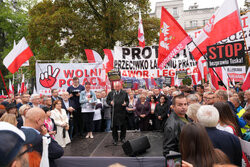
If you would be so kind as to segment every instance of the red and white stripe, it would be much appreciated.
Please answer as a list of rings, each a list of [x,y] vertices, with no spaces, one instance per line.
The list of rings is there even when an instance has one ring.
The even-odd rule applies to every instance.
[[[102,58],[101,57],[96,51],[89,49],[84,49],[87,57],[88,63],[91,63],[102,62]]]
[[[209,22],[201,31],[198,35],[197,38],[193,39],[194,43],[199,47],[197,48],[192,42],[189,46],[193,56],[197,62],[201,56],[207,52],[207,46],[213,45],[219,41],[224,39],[231,35],[235,34],[236,33],[242,29],[240,20],[238,7],[237,2],[236,0],[225,0],[221,7],[220,7],[210,19]],[[198,48],[202,51],[202,55],[198,49]]]
[[[21,94],[21,88],[20,84],[18,84],[17,93],[20,94]]]
[[[242,90],[245,90],[243,91],[250,89],[250,67],[249,67],[245,78],[242,86]]]
[[[141,11],[139,9],[139,21],[138,32],[138,36],[139,44],[141,47],[145,47],[145,42],[144,33],[142,21],[141,15]]]
[[[30,59],[33,55],[33,54],[25,38],[23,37],[19,43],[15,46],[14,47],[6,57],[4,58],[3,63],[8,70],[12,73],[14,73],[21,67],[23,63]]]
[[[11,80],[9,78],[9,90],[8,94],[14,94],[14,89],[13,91]]]
[[[113,65],[114,55],[114,51],[110,49],[103,49],[105,55],[104,60],[108,63],[105,64],[106,70],[106,72],[108,72],[113,69]]]

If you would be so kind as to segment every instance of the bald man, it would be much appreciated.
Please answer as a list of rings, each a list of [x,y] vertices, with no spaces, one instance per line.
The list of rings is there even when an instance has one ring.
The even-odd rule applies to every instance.
[[[24,126],[21,127],[21,129],[27,137],[34,137],[37,142],[33,146],[34,150],[40,153],[41,157],[42,156],[43,148],[43,144],[42,137],[45,136],[51,139],[51,141],[48,148],[48,155],[50,166],[51,167],[56,166],[55,162],[54,164],[54,159],[57,159],[63,156],[64,151],[62,147],[54,140],[49,136],[45,127],[44,128],[45,113],[41,108],[35,107],[28,110],[25,116],[25,121]],[[37,136],[31,136],[29,135],[31,131],[35,131],[37,134]]]
[[[112,128],[113,144],[116,145],[117,145],[118,139],[118,132],[119,126],[121,131],[120,138],[121,142],[123,143],[125,142],[126,132],[126,118],[127,114],[126,107],[127,107],[129,103],[128,94],[124,91],[122,89],[122,84],[119,82],[115,82],[114,85],[114,90],[111,91],[108,95],[106,100],[109,105],[113,107],[111,107],[112,111],[112,120],[111,124]]]

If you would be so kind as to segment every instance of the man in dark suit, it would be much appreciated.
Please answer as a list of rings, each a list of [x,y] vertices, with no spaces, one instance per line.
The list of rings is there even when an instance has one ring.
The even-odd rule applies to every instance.
[[[52,89],[51,92],[52,94],[51,98],[52,102],[52,106],[53,106],[53,102],[56,100],[61,100],[61,103],[63,99],[57,95],[59,95],[59,94],[57,89]]]
[[[128,95],[126,92],[122,90],[122,85],[119,81],[115,81],[117,82],[114,82],[114,90],[109,93],[106,100],[108,104],[112,106],[112,128],[113,144],[116,145],[117,145],[118,139],[118,132],[119,126],[121,131],[120,138],[121,142],[123,143],[125,142],[126,132],[126,114],[127,114],[126,110],[126,106],[128,106],[129,102]]]
[[[69,100],[69,96],[70,97],[68,92],[63,92],[61,96],[63,100],[62,103],[62,108],[66,110],[68,118],[69,118],[69,130],[68,130],[70,138],[72,139],[73,133],[73,113],[75,110],[73,107],[72,101]]]
[[[21,127],[21,129],[28,138],[32,137],[36,138],[37,143],[33,145],[33,149],[38,152],[42,157],[43,149],[43,141],[42,137],[45,136],[51,140],[51,141],[48,147],[48,155],[50,166],[51,167],[56,166],[54,160],[60,158],[62,155],[63,157],[64,152],[63,148],[53,139],[49,136],[45,127],[44,126],[45,112],[40,108],[37,107],[29,109],[25,116],[25,121],[24,126]],[[35,136],[30,134],[34,132],[35,131],[37,135]]]
[[[199,123],[203,125],[205,127],[209,137],[211,140],[215,148],[217,148],[224,152],[228,157],[232,164],[239,166],[241,166],[242,162],[242,151],[240,142],[238,138],[234,135],[225,131],[220,130],[215,128],[219,121],[219,114],[218,110],[214,107],[210,105],[205,105],[200,107],[197,113],[197,118]]]

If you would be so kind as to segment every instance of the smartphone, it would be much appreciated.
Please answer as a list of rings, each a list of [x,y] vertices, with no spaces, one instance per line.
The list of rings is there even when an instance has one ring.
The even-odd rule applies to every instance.
[[[167,156],[166,154],[166,158],[165,161],[166,167],[181,167],[182,165],[182,161],[181,154],[177,152],[172,151],[171,150]]]

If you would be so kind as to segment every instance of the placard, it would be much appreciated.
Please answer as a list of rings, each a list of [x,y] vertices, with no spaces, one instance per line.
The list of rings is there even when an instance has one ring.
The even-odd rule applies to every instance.
[[[212,45],[207,47],[207,51],[208,65],[209,68],[226,66],[230,66],[241,65],[245,63],[245,56],[244,41],[238,41],[240,42],[226,43],[228,44]]]
[[[187,76],[187,71],[178,71],[176,72],[178,79],[185,79]]]
[[[122,78],[121,77],[120,71],[116,71],[112,70],[113,71],[109,71],[108,74],[109,81],[118,81]]]

